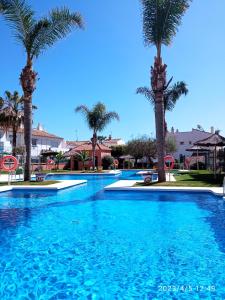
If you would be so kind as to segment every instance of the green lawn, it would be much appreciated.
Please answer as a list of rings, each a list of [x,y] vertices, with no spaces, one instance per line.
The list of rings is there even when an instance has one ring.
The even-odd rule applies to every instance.
[[[217,175],[217,179],[214,179],[214,175],[211,172],[203,170],[204,171],[192,171],[189,173],[183,174],[179,174],[179,172],[176,176],[175,174],[176,182],[155,183],[150,184],[150,185],[159,186],[170,186],[191,187],[218,187],[222,186],[223,180],[224,175]],[[136,186],[147,186],[143,183],[137,183]]]
[[[22,181],[20,182],[11,182],[11,185],[24,186],[24,185],[37,186],[46,186],[60,182],[58,181],[51,181],[35,182],[26,181]],[[2,182],[1,181],[0,186],[5,186],[9,184],[4,182]]]

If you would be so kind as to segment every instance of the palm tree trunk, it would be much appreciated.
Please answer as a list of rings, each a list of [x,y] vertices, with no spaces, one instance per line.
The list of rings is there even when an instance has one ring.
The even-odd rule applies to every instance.
[[[32,62],[28,57],[27,64],[21,73],[20,80],[24,95],[23,94],[24,100],[24,138],[26,154],[25,165],[24,175],[24,179],[25,181],[29,181],[30,180],[31,170],[31,151],[32,129],[32,96],[35,89],[35,88],[37,73],[33,71],[32,66]]]
[[[92,144],[92,165],[94,171],[95,168],[95,152],[97,141],[97,134],[95,133],[93,133],[93,136],[91,140]]]
[[[157,46],[157,57],[155,57],[154,65],[151,69],[151,83],[152,89],[155,95],[155,113],[156,135],[157,154],[158,158],[158,182],[164,182],[166,179],[164,166],[165,146],[165,120],[164,97],[164,90],[166,83],[166,65],[162,63],[162,60],[160,56],[161,52],[161,48]]]
[[[164,165],[165,147],[165,135],[164,131],[165,127],[164,120],[164,108],[163,93],[157,93],[156,97],[155,110],[155,114],[156,134],[157,153],[158,159],[158,182],[162,182],[166,180],[165,175]]]
[[[17,142],[16,144],[17,140],[17,130],[16,126],[13,126],[13,132],[12,147],[12,155],[15,156],[16,156],[16,150]]]

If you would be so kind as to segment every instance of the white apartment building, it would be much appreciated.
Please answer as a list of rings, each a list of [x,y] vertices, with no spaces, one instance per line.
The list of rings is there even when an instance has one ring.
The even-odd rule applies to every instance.
[[[37,127],[32,130],[32,150],[31,152],[32,160],[37,160],[42,151],[44,151],[49,150],[58,152],[60,151],[64,152],[68,151],[68,148],[64,139],[53,134],[46,132],[40,123]],[[0,152],[6,152],[11,153],[12,151],[12,132],[10,129],[7,133],[1,129],[0,130]],[[24,132],[23,128],[18,129],[17,138],[17,147],[24,147]]]
[[[201,140],[207,138],[214,133],[214,129],[215,128],[211,127],[210,132],[202,131],[204,130],[192,129],[191,131],[181,132],[177,129],[178,130],[171,129],[171,131],[167,133],[167,137],[170,138],[174,138],[176,142],[177,150],[175,153],[173,153],[174,158],[179,160],[181,156],[191,156],[192,152],[187,151],[187,149],[191,148],[196,142]]]

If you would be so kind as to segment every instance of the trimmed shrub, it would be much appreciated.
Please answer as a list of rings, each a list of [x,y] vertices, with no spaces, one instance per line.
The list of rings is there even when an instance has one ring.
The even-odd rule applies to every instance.
[[[102,165],[103,169],[107,170],[108,168],[109,170],[110,166],[112,166],[114,162],[114,158],[112,156],[108,155],[107,155],[103,157],[102,160]]]

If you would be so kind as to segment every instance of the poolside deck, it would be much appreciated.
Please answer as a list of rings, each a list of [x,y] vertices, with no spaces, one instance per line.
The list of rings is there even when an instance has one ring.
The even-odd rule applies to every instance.
[[[121,190],[130,191],[176,191],[197,192],[210,192],[216,195],[223,196],[223,188],[221,187],[171,187],[167,186],[163,187],[157,186],[133,186],[137,183],[142,182],[144,181],[138,180],[121,180],[105,187],[104,189],[107,191],[117,191]]]
[[[28,185],[20,185],[22,186],[15,185],[14,186],[12,182],[12,185],[1,186],[0,189],[0,193],[12,190],[43,190],[41,191],[46,190],[56,191],[84,184],[88,183],[87,182],[87,180],[60,180],[62,181],[49,185],[42,185],[44,186],[38,185],[40,186],[32,185],[34,186]]]

